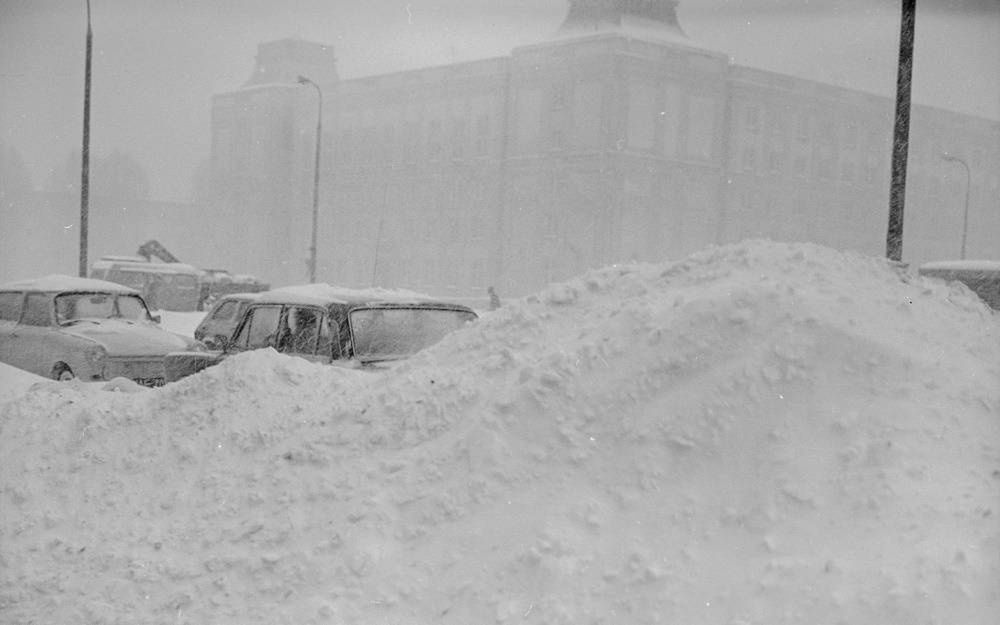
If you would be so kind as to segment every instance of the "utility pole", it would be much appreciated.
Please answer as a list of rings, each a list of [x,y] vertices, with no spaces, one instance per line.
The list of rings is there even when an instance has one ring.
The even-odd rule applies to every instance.
[[[89,210],[89,143],[91,72],[92,50],[92,39],[90,1],[86,1],[87,12],[86,50],[85,55],[85,83],[82,144],[81,155],[80,219],[79,252],[78,276],[87,277],[88,261],[88,232]]]
[[[886,255],[889,260],[901,261],[907,163],[910,114],[910,99],[915,28],[915,0],[902,0],[901,28],[900,33],[895,117],[893,145],[889,216],[886,243]]]

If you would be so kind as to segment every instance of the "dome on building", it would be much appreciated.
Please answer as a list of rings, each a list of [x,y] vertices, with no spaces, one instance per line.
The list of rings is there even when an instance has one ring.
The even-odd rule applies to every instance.
[[[686,36],[679,23],[676,11],[678,0],[570,0],[570,7],[566,17],[556,34],[557,37],[576,36],[606,32],[613,32],[644,38],[678,40],[686,40]]]

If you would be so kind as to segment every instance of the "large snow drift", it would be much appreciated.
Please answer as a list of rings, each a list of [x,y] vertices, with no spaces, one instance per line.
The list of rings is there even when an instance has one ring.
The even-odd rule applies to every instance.
[[[1000,602],[1000,321],[966,289],[911,275],[884,262],[813,246],[754,242],[706,251],[674,264],[608,267],[501,309],[393,370],[374,373],[313,364],[266,351],[244,354],[178,383],[136,394],[112,393],[81,385],[44,383],[4,408],[0,421],[0,621],[79,623],[629,624],[995,624]]]

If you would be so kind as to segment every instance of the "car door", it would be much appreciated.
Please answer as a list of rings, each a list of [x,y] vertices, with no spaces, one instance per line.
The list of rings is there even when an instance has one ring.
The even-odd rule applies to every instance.
[[[280,327],[282,306],[265,304],[252,307],[247,311],[232,343],[227,351],[237,352],[277,346]]]
[[[24,292],[1,292],[0,297],[0,361],[13,366],[23,368],[17,358],[18,352],[15,348],[15,331],[21,315],[22,304],[24,297]]]
[[[12,360],[10,364],[45,377],[51,376],[53,364],[65,358],[58,348],[59,331],[54,326],[52,294],[28,292],[24,300],[23,309],[19,322],[13,329],[9,345],[9,350]]]
[[[331,351],[334,343],[328,316],[326,309],[313,306],[287,306],[283,318],[281,334],[282,338],[277,347],[280,352],[300,357],[316,362],[329,362],[332,355]]]

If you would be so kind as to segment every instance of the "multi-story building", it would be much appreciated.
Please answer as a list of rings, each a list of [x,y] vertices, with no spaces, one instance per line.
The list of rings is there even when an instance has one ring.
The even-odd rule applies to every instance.
[[[245,249],[229,262],[279,283],[305,280],[311,224],[313,151],[318,120],[323,127],[320,157],[318,280],[348,285],[408,286],[442,295],[481,295],[490,284],[507,294],[523,294],[592,267],[623,261],[677,258],[704,246],[752,237],[805,240],[882,255],[887,221],[893,102],[887,98],[732,64],[725,54],[699,48],[686,39],[676,19],[676,0],[570,0],[570,11],[559,33],[549,41],[517,48],[509,56],[348,80],[338,79],[331,47],[291,40],[262,44],[253,78],[239,90],[214,97],[212,167],[217,210],[239,216]],[[1000,258],[1000,126],[998,122],[917,106],[914,111],[904,259],[915,261],[958,256],[965,173],[941,154],[960,155],[970,168],[969,249]],[[319,89],[305,88],[296,81],[306,75]]]

